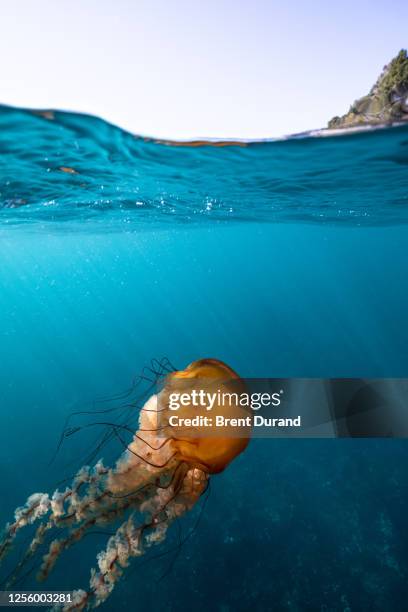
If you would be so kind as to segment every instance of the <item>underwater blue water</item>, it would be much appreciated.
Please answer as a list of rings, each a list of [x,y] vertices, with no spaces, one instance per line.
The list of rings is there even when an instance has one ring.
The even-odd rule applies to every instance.
[[[67,440],[59,461],[49,466],[66,414],[128,387],[133,377],[153,358],[169,357],[178,369],[205,355],[224,360],[245,377],[408,377],[408,172],[408,128],[396,128],[337,137],[309,138],[235,146],[178,146],[139,139],[95,118],[65,113],[44,116],[4,107],[0,111],[0,433],[0,525],[11,519],[14,509],[34,491],[52,490],[61,478],[71,475],[65,464],[79,456],[79,441]],[[253,440],[246,451],[222,474],[212,479],[209,499],[181,523],[187,532],[199,514],[199,525],[174,558],[174,552],[145,563],[137,559],[102,609],[195,610],[404,610],[408,589],[408,536],[406,521],[408,497],[407,446],[405,440]],[[97,552],[104,547],[107,536],[94,534],[64,553],[46,585],[52,589],[86,588]],[[178,543],[178,531],[174,526],[167,547]],[[23,588],[37,588],[33,576],[29,574]]]

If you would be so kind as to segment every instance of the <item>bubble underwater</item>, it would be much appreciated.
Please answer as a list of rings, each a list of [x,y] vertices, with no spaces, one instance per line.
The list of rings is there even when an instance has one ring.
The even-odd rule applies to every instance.
[[[51,464],[67,416],[75,411],[111,408],[111,402],[155,358],[153,374],[166,356],[178,371],[202,357],[219,358],[244,377],[404,377],[408,375],[408,272],[408,128],[403,126],[342,135],[311,136],[253,143],[169,143],[134,136],[96,117],[56,111],[34,111],[0,107],[0,359],[1,399],[0,424],[1,527],[12,520],[14,512],[33,492],[54,491],[59,482],[72,476],[95,446],[96,431],[91,427],[67,438]],[[275,440],[255,440],[221,473],[211,477],[211,486],[188,513],[170,527],[166,541],[133,561],[101,609],[116,610],[123,606],[170,610],[247,609],[325,610],[366,609],[397,610],[408,593],[408,562],[405,517],[408,498],[407,451],[405,440]],[[35,582],[36,567],[12,588],[68,590],[87,587],[97,554],[103,551],[116,526],[95,529],[61,556],[45,583]],[[114,465],[124,446],[114,437],[87,465]],[[30,533],[17,541],[7,566],[0,568],[1,586],[24,552]],[[138,415],[126,414],[134,426]]]

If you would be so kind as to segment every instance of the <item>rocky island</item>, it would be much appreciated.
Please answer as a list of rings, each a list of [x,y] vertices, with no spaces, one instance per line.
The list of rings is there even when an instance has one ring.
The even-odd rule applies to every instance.
[[[364,125],[370,125],[387,124],[408,121],[408,59],[406,50],[401,50],[398,54],[384,69],[369,93],[353,103],[349,111],[345,115],[333,117],[328,123],[328,129],[351,128],[360,127]]]

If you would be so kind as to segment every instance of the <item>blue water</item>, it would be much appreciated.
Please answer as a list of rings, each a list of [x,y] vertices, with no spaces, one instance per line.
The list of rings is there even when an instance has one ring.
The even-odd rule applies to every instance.
[[[256,143],[238,143],[234,146],[173,146],[134,136],[95,117],[61,112],[38,113],[0,107],[1,192],[0,197],[1,221],[9,226],[30,221],[48,225],[55,222],[84,227],[84,222],[101,231],[138,228],[146,223],[159,227],[219,221],[310,221],[365,224],[399,223],[407,218],[406,168],[408,163],[408,131],[406,126],[389,130],[355,134],[340,138],[305,138]]]
[[[235,146],[178,146],[139,139],[95,118],[64,113],[45,116],[3,107],[0,112],[0,476],[2,483],[0,524],[4,524],[31,492],[53,490],[57,481],[68,474],[66,464],[77,457],[78,443],[74,438],[62,448],[60,460],[49,466],[66,415],[99,397],[120,392],[151,358],[167,356],[179,368],[205,355],[225,360],[243,376],[391,377],[408,376],[408,172],[408,128],[397,128],[337,137],[309,138]],[[187,531],[201,512],[200,524],[174,560],[174,553],[143,564],[137,559],[102,609],[200,610],[404,610],[408,589],[408,565],[406,517],[408,497],[407,446],[404,440],[257,440],[223,474],[212,478],[211,493],[202,511],[198,508],[180,526]],[[46,585],[52,589],[86,588],[97,551],[103,549],[107,536],[94,534],[65,553]],[[178,533],[174,526],[167,547],[177,543]],[[23,588],[37,587],[31,574]]]

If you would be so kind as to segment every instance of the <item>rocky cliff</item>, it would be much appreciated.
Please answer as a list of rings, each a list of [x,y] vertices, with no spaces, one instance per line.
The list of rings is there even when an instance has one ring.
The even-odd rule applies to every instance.
[[[369,93],[355,102],[346,115],[333,117],[328,123],[328,128],[334,129],[339,128],[358,127],[364,125],[370,125],[408,121],[408,59],[406,50],[401,50],[398,54],[389,64],[384,67],[383,71]]]

